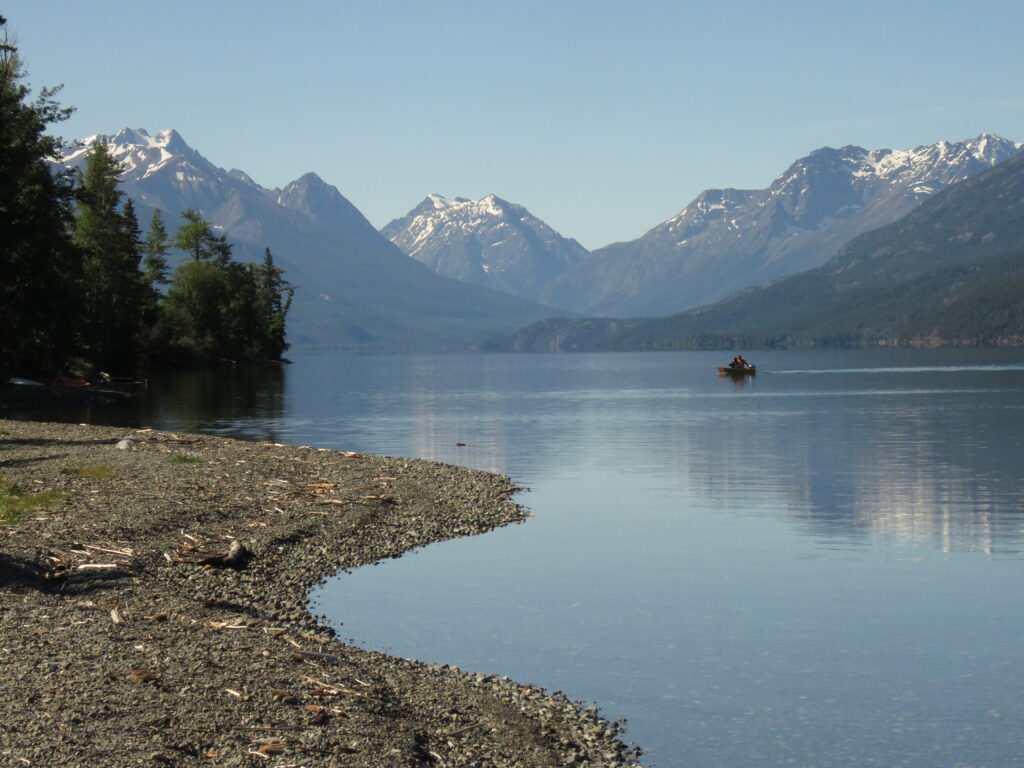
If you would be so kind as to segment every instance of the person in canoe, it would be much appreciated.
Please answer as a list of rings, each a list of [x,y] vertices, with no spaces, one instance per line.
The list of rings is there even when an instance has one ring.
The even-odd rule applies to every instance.
[[[733,359],[729,365],[730,368],[748,368],[752,366],[740,355],[736,355]]]

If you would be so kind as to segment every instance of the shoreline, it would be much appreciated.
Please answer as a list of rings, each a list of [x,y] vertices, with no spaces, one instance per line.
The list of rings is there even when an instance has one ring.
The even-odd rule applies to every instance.
[[[306,608],[310,588],[337,572],[388,559],[423,545],[524,521],[526,512],[510,498],[518,489],[505,477],[440,463],[197,435],[0,419],[0,474],[28,492],[57,491],[62,497],[0,530],[0,666],[3,670],[0,758],[12,765],[324,766],[634,766],[639,755],[620,742],[621,726],[601,719],[596,708],[502,677],[398,658],[344,644]],[[241,567],[220,565],[234,541]]]

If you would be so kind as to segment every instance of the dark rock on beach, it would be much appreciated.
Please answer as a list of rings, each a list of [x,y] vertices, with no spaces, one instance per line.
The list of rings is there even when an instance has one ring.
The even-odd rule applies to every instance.
[[[562,695],[500,677],[401,659],[344,645],[305,609],[310,587],[336,572],[400,555],[411,548],[524,520],[524,511],[510,499],[517,489],[505,477],[437,463],[183,434],[0,420],[0,480],[41,501],[0,530],[0,765],[48,766],[494,766],[622,766],[634,764],[636,755],[620,742],[620,727]]]

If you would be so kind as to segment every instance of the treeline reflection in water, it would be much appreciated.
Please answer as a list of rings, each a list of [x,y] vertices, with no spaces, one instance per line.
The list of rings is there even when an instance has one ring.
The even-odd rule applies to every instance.
[[[15,410],[3,415],[13,418],[123,426],[127,428],[151,428],[182,432],[214,434],[252,440],[279,441],[285,417],[286,374],[282,365],[232,365],[192,371],[155,373],[141,378],[134,384],[117,385],[119,389],[129,395],[123,402],[89,407],[69,406]]]

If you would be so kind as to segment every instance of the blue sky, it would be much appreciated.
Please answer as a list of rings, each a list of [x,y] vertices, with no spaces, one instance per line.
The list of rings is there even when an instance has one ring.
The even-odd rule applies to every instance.
[[[78,1],[0,0],[0,10],[15,33],[33,86],[64,84],[62,103],[78,107],[73,118],[53,130],[69,139],[133,126],[155,131],[172,127],[215,165],[244,170],[265,187],[281,186],[310,170],[340,189],[377,227],[406,212],[429,193],[476,198],[492,193],[519,204],[589,248],[634,238],[678,212],[705,187],[764,188],[795,159],[825,145],[904,149],[945,139],[959,140],[990,131],[1024,142],[1024,44],[1024,2],[895,1],[833,2],[522,0],[512,3],[400,0],[273,2],[262,0]]]

